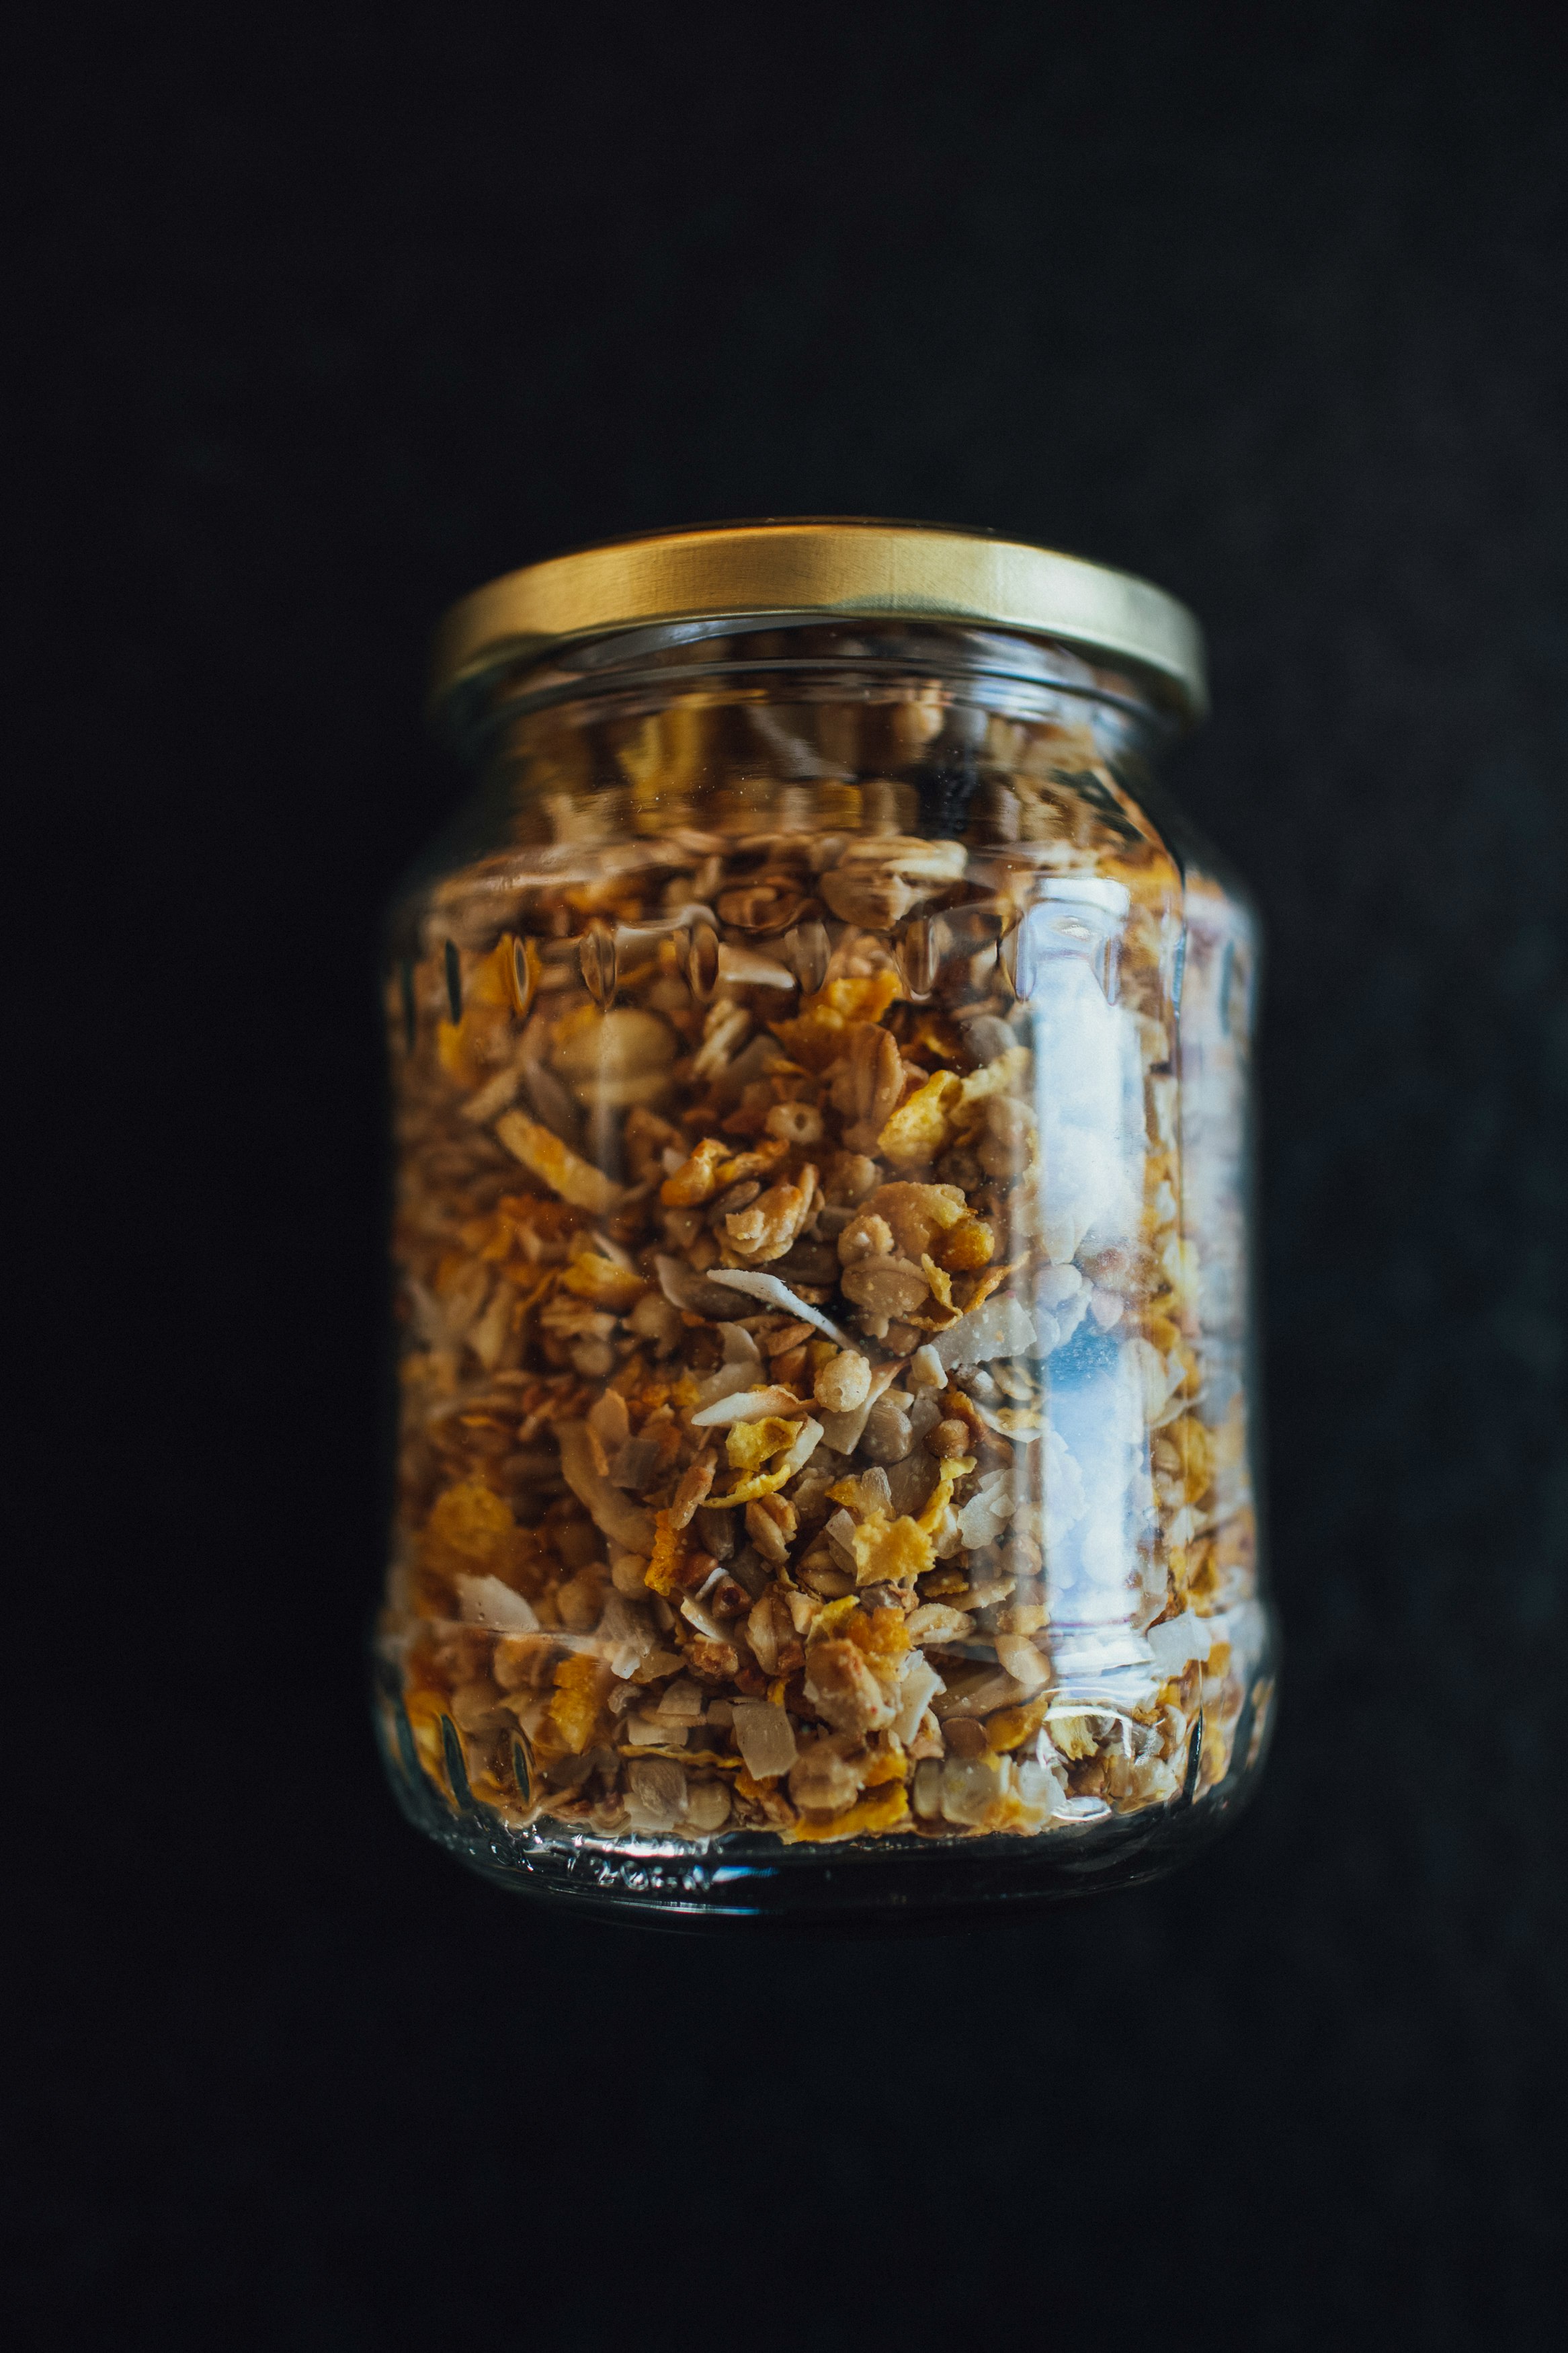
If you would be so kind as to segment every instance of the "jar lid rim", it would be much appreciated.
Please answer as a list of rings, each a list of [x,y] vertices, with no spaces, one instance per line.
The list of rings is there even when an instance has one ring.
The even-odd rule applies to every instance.
[[[868,518],[781,518],[700,525],[618,538],[564,553],[501,576],[458,600],[439,624],[433,650],[431,687],[435,702],[500,660],[526,659],[569,641],[626,628],[727,617],[766,625],[783,620],[904,618],[984,625],[1060,639],[1085,652],[1122,658],[1152,673],[1189,722],[1203,717],[1207,703],[1204,636],[1194,616],[1178,599],[1137,575],[979,529]]]

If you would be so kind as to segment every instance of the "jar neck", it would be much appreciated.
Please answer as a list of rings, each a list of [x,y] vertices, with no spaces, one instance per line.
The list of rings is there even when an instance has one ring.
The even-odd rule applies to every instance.
[[[1048,822],[1031,805],[1045,789],[1131,839],[1147,829],[1140,810],[1154,756],[1181,723],[1152,682],[1053,641],[948,624],[814,622],[721,632],[710,625],[623,633],[528,661],[497,666],[449,707],[481,786],[468,822],[489,839],[571,852],[657,836],[887,832],[1004,845]]]
[[[909,619],[825,621],[770,619],[766,628],[712,621],[616,632],[537,655],[501,660],[452,691],[442,712],[443,730],[466,759],[484,768],[514,762],[552,712],[576,727],[636,721],[673,708],[733,704],[759,717],[773,775],[831,778],[846,775],[843,763],[795,744],[796,766],[763,714],[797,706],[920,711],[927,720],[903,731],[925,746],[981,747],[991,719],[1089,729],[1103,758],[1151,758],[1180,730],[1181,717],[1161,681],[1056,641],[1018,632]]]

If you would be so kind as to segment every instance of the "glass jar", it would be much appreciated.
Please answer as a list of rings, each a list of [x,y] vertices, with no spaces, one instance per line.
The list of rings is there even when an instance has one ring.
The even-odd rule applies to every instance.
[[[457,607],[437,647],[437,712],[479,774],[478,795],[395,906],[386,997],[397,1120],[395,1242],[401,1413],[391,1574],[375,1643],[378,1718],[394,1787],[412,1820],[489,1879],[597,1909],[671,1923],[786,1915],[841,1921],[1004,1912],[1158,1873],[1214,1832],[1256,1778],[1268,1732],[1275,1639],[1259,1580],[1248,1228],[1248,1071],[1258,937],[1247,901],[1153,785],[1153,758],[1202,709],[1201,642],[1184,607],[1125,575],[976,533],[837,522],[721,527],[595,548],[510,576]]]

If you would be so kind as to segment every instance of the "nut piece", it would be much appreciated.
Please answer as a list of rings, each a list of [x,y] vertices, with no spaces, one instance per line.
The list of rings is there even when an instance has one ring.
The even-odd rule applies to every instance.
[[[818,1739],[801,1754],[789,1775],[790,1795],[795,1803],[807,1810],[839,1813],[855,1802],[862,1783],[856,1758],[857,1738],[848,1747],[842,1738]]]
[[[852,1641],[833,1638],[813,1641],[806,1657],[805,1694],[821,1715],[837,1731],[862,1733],[891,1724],[893,1710],[860,1650]]]
[[[913,1441],[906,1402],[892,1394],[885,1394],[875,1401],[867,1419],[861,1440],[862,1451],[874,1463],[885,1464],[900,1462],[910,1452]]]
[[[871,1371],[868,1360],[858,1352],[841,1351],[831,1357],[818,1371],[814,1385],[815,1400],[834,1413],[851,1411],[864,1403],[870,1391]]]

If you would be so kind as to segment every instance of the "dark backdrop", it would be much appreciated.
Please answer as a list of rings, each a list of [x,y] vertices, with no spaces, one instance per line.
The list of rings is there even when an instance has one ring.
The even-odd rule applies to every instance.
[[[33,1873],[9,1943],[27,1964],[17,2147],[22,2305],[49,2346],[260,2342],[305,2353],[426,2345],[1017,2348],[1117,2344],[1443,2348],[1544,2343],[1563,2042],[1556,1873],[1568,1472],[1563,1437],[1568,531],[1564,38],[1556,10],[1342,5],[605,10],[314,3],[180,25],[108,7],[26,36],[10,137],[31,197],[15,360],[37,541],[11,625],[48,698],[16,805],[41,832],[11,884],[44,934],[7,960],[16,1056],[38,1094],[12,1153],[44,1185],[16,1271],[42,1310],[13,1528],[39,1626],[11,1650],[7,1715],[33,1724],[12,1790]],[[1141,569],[1189,599],[1213,633],[1215,717],[1176,765],[1177,790],[1257,884],[1271,930],[1265,1126],[1273,1521],[1289,1662],[1279,1745],[1251,1817],[1184,1876],[1026,1928],[873,1945],[697,1944],[540,1917],[466,1880],[398,1823],[372,1761],[358,1651],[378,1567],[379,1082],[372,976],[377,903],[457,791],[420,733],[423,647],[451,596],[563,543],[662,522],[854,511],[989,524]]]

